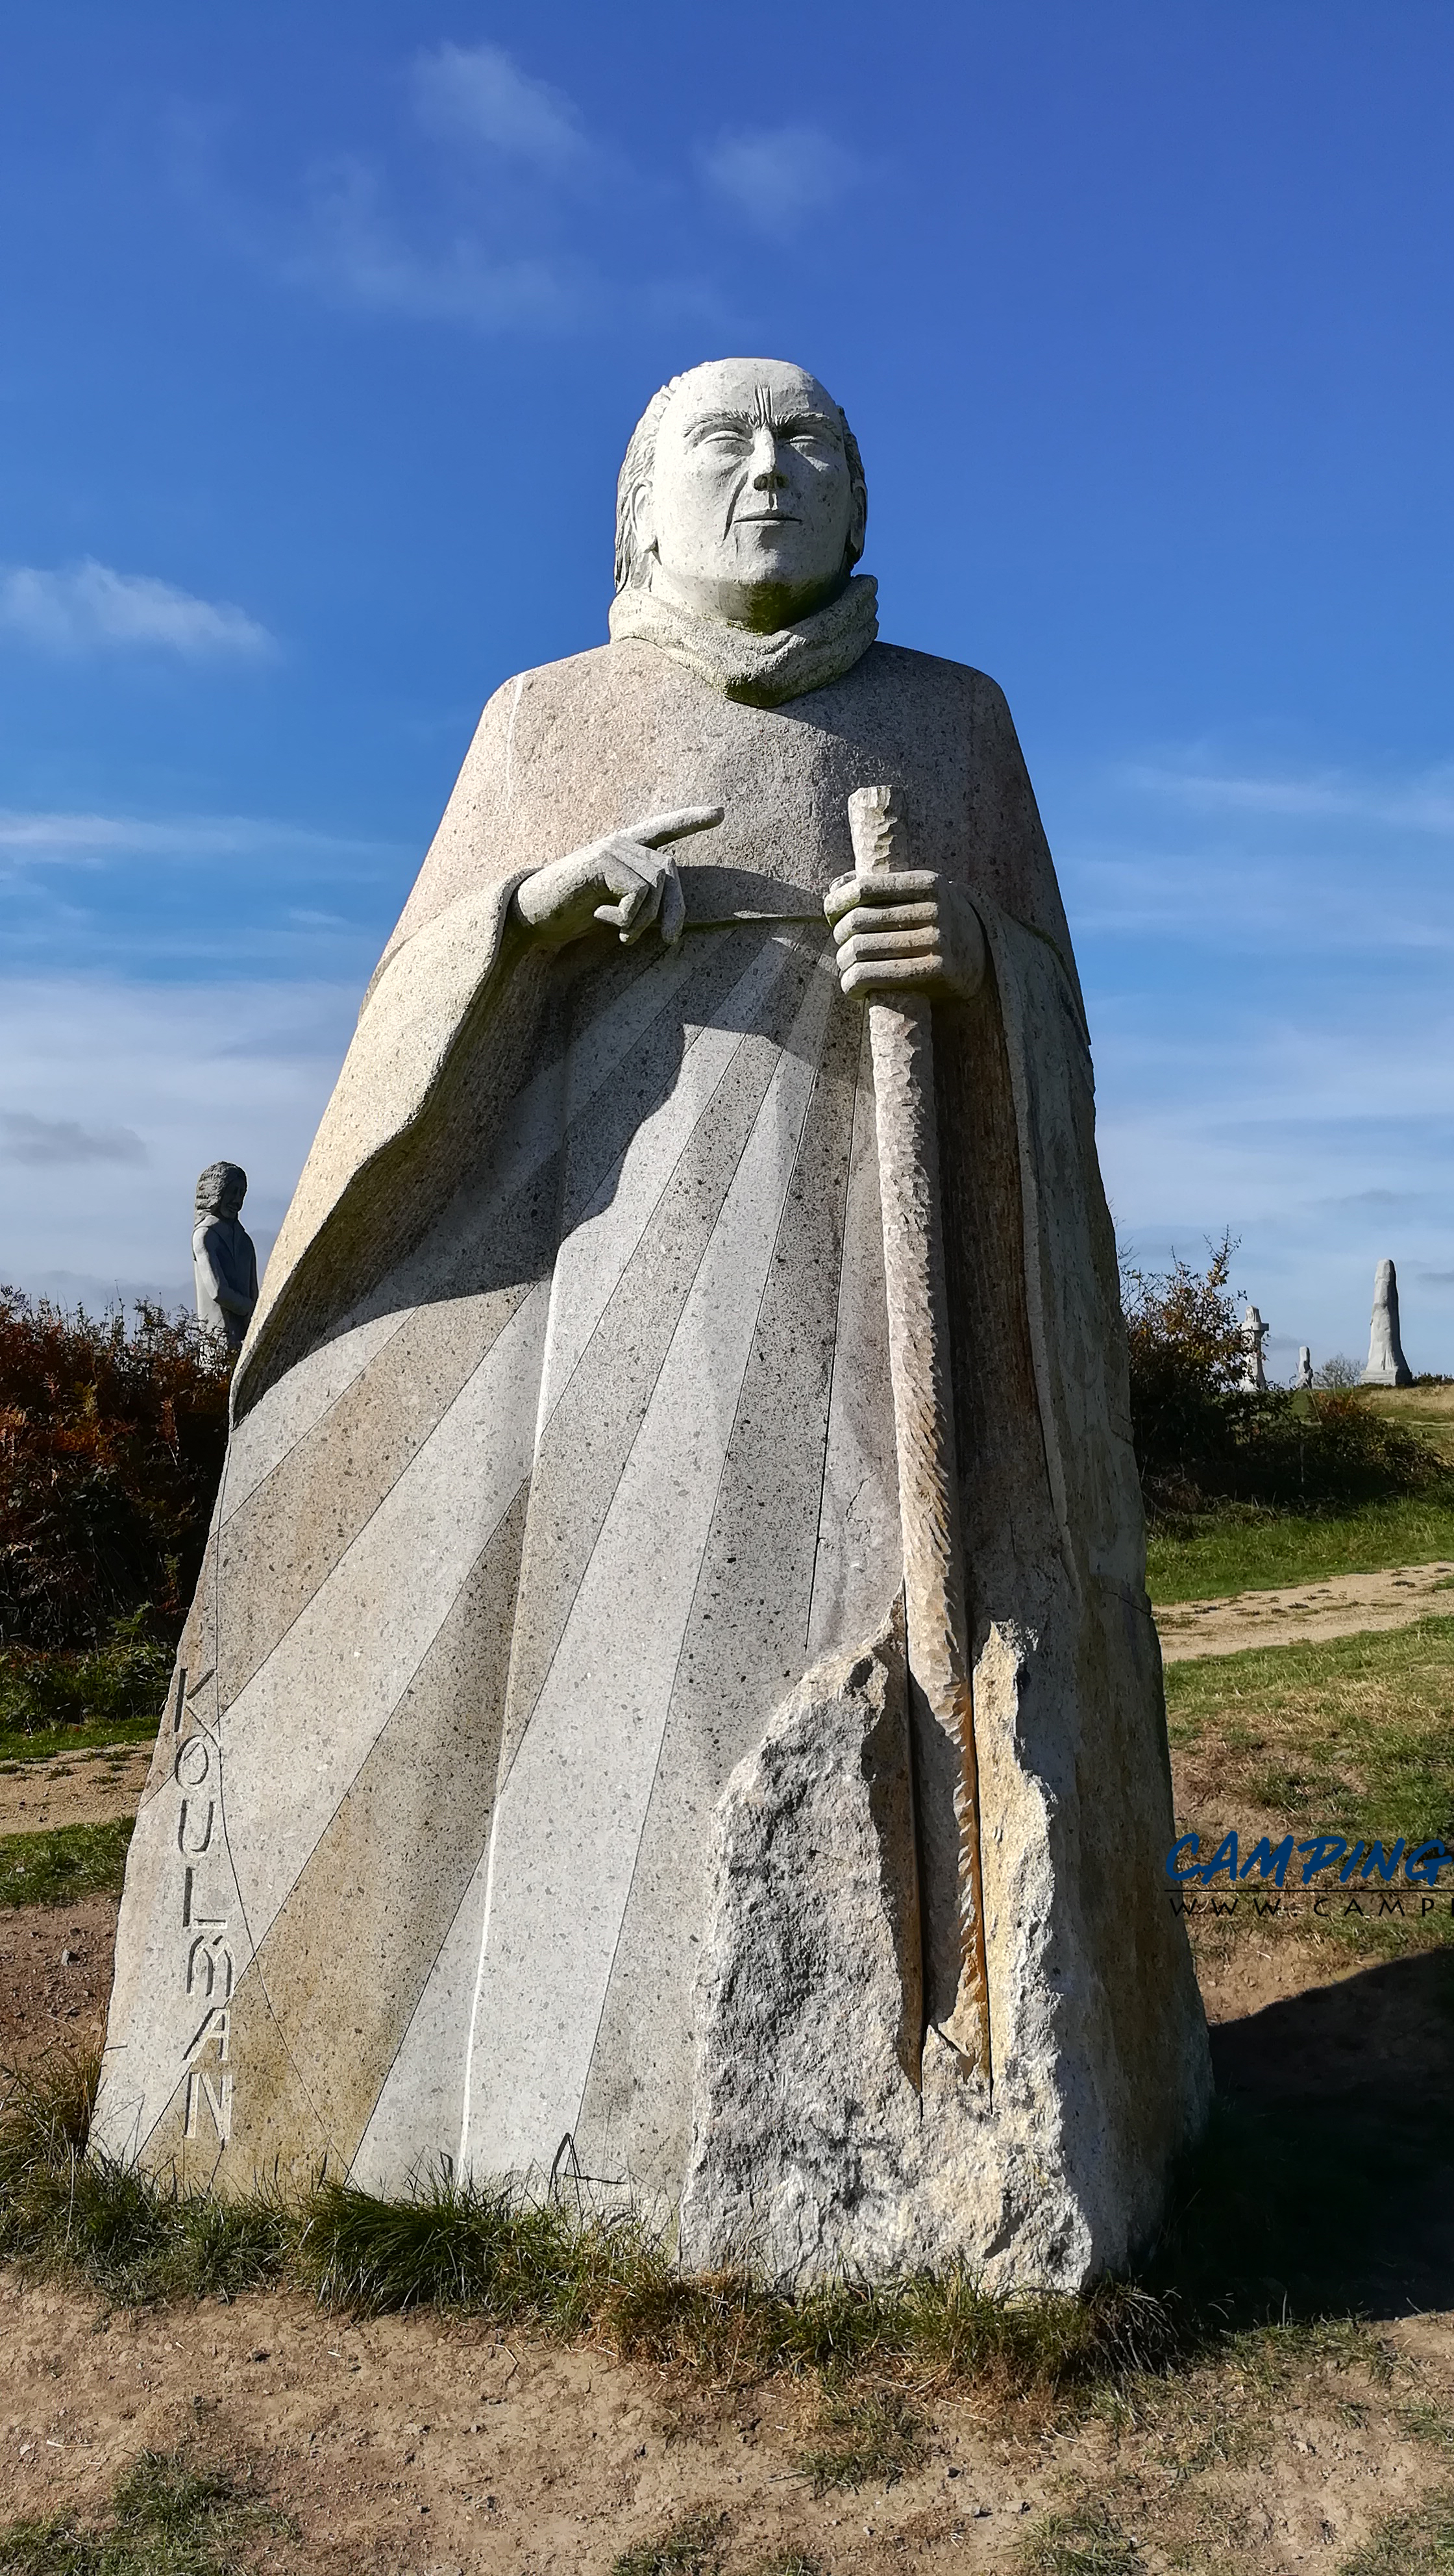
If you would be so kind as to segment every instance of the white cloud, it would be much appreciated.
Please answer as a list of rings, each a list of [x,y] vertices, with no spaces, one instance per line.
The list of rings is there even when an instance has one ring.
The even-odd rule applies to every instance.
[[[250,816],[184,815],[164,820],[81,811],[32,811],[0,808],[0,854],[10,853],[15,863],[84,861],[109,855],[187,857],[296,855],[319,859],[396,856],[398,845],[326,834],[287,822]]]
[[[1151,765],[1133,765],[1124,772],[1127,783],[1172,797],[1193,810],[1253,813],[1270,817],[1359,820],[1442,835],[1454,834],[1454,764],[1441,764],[1403,783],[1362,779],[1334,770],[1312,774],[1230,775]]]
[[[574,317],[582,305],[578,285],[569,269],[537,255],[500,256],[473,233],[458,233],[440,252],[414,250],[403,238],[385,206],[374,174],[355,160],[343,160],[316,174],[304,248],[287,263],[287,273],[299,283],[370,311],[491,329],[523,325],[557,325]]]
[[[433,130],[471,140],[553,175],[573,170],[589,155],[577,110],[564,94],[522,72],[506,51],[488,43],[469,48],[447,42],[417,58],[413,70],[415,104],[422,121]]]
[[[146,1159],[47,1157],[8,1162],[0,1206],[0,1278],[21,1288],[101,1298],[172,1280],[186,1294],[195,1176],[222,1156],[241,1162],[251,1179],[244,1219],[263,1253],[280,1221],[351,1033],[359,998],[355,984],[127,984],[100,974],[0,980],[0,1093],[11,1119],[102,1138],[123,1119]]]
[[[69,654],[100,650],[150,649],[174,653],[191,660],[225,657],[258,660],[277,650],[267,630],[237,605],[201,599],[152,576],[120,573],[90,557],[78,565],[58,571],[19,566],[0,574],[0,629],[48,651]]]
[[[75,1119],[48,1119],[28,1113],[0,1113],[0,1134],[4,1137],[3,1156],[11,1162],[47,1167],[88,1163],[145,1164],[149,1158],[141,1137],[130,1127],[87,1128]]]
[[[859,164],[841,145],[816,128],[799,124],[725,135],[699,157],[707,183],[759,227],[767,232],[836,202],[858,178]]]

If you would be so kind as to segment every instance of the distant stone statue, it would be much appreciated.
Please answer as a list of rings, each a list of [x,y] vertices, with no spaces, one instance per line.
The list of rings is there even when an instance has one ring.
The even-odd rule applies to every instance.
[[[878,641],[861,457],[838,403],[797,366],[748,358],[695,367],[649,403],[620,472],[611,641],[509,681],[486,708],[437,836],[375,976],[276,1248],[238,1374],[223,1494],[128,1865],[96,2145],[223,2191],[328,2171],[400,2195],[433,2176],[551,2178],[679,2216],[682,2257],[797,2281],[962,2263],[993,2286],[1077,2283],[1130,2259],[1157,2227],[1168,2171],[1211,2098],[1206,2026],[1164,1867],[1175,1829],[1113,1237],[1097,1163],[1085,1010],[1053,866],[1005,699],[982,673]],[[977,501],[952,437],[916,385],[922,543]]]
[[[258,1299],[258,1277],[254,1244],[239,1219],[247,1188],[247,1175],[240,1166],[223,1160],[204,1169],[196,1185],[193,1254],[197,1313],[205,1328],[232,1350],[240,1349]]]
[[[1314,1383],[1310,1347],[1302,1344],[1299,1348],[1297,1370],[1294,1382],[1295,1392],[1311,1389]]]
[[[1362,1377],[1363,1384],[1405,1387],[1413,1383],[1413,1374],[1404,1356],[1400,1336],[1399,1309],[1395,1265],[1392,1259],[1383,1259],[1377,1266],[1372,1310],[1369,1355]]]
[[[1240,1387],[1245,1392],[1264,1392],[1267,1388],[1263,1351],[1271,1327],[1262,1320],[1256,1304],[1248,1304],[1240,1330],[1245,1355]]]

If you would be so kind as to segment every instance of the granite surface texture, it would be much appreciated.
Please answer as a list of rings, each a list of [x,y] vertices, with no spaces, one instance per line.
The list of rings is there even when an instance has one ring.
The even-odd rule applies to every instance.
[[[130,1854],[95,2141],[104,2151],[226,2190],[327,2169],[399,2193],[428,2173],[549,2175],[564,2154],[584,2189],[682,2213],[684,2251],[712,2262],[743,2249],[785,2278],[962,2257],[1002,2283],[1082,2280],[1138,2243],[1209,2096],[1205,2025],[1161,1868],[1173,1832],[1158,1649],[1149,1609],[1112,1234],[1099,1179],[1085,1020],[1055,877],[1004,698],[980,673],[884,644],[787,704],[744,704],[644,639],[626,638],[511,681],[487,707],[441,827],[379,970],[270,1264],[235,1380],[235,1422],[211,1539]],[[933,1055],[964,1595],[978,1765],[992,2088],[941,2032],[921,1927],[944,1909],[957,1781],[914,1714],[900,1640],[904,1573],[868,1014],[842,991],[823,895],[852,865],[849,794],[893,783],[916,860],[971,900],[987,955],[977,991],[933,1006]],[[604,927],[551,951],[532,938],[513,897],[537,870],[664,809],[722,807],[722,823],[676,845],[687,926],[627,947]]]

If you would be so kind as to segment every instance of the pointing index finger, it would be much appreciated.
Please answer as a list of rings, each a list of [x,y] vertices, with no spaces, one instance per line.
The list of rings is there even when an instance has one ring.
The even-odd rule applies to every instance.
[[[650,817],[640,823],[628,827],[620,836],[648,848],[654,848],[688,835],[716,827],[724,820],[725,807],[717,805],[676,809]]]

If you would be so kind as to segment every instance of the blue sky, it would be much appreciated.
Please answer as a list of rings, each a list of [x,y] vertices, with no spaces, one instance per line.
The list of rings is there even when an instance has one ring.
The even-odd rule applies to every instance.
[[[246,1162],[260,1247],[278,1224],[370,969],[412,878],[484,698],[512,671],[604,637],[615,472],[632,422],[663,377],[710,354],[766,351],[809,363],[843,400],[865,453],[884,633],[989,668],[1008,690],[1057,855],[1093,1014],[1105,1171],[1120,1234],[1151,1263],[1232,1227],[1239,1279],[1273,1322],[1272,1362],[1364,1349],[1375,1260],[1397,1258],[1412,1363],[1454,1369],[1454,705],[1450,694],[1454,14],[1446,4],[1042,5],[786,5],[767,21],[639,0],[517,9],[254,0],[246,11],[51,4],[0,9],[0,1276],[65,1295],[185,1287],[192,1178],[219,1153]]]

